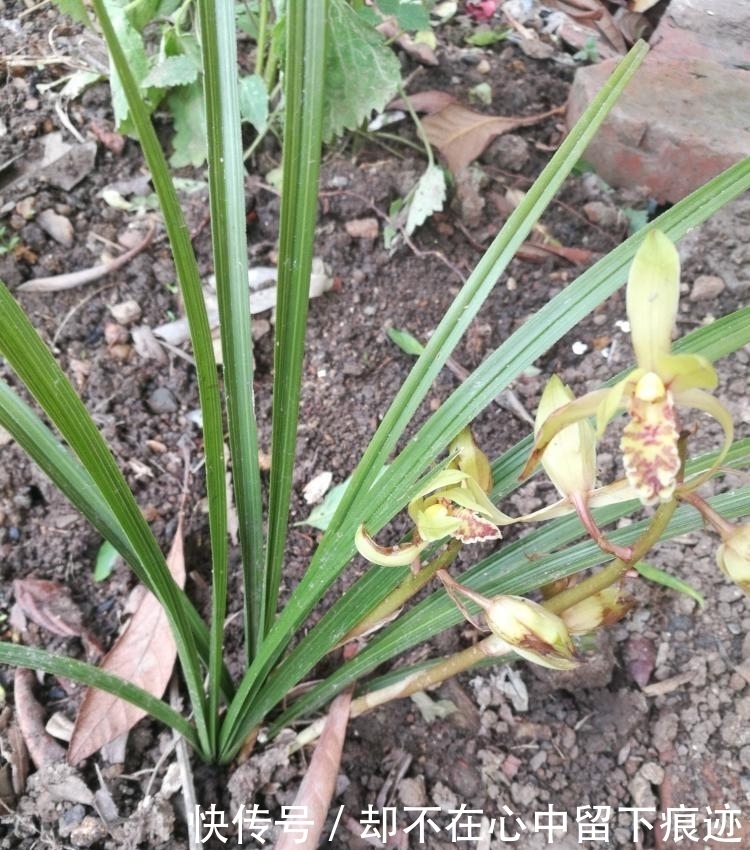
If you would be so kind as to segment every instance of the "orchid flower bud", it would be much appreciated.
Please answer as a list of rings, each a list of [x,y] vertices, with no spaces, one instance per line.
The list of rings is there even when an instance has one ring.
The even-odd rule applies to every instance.
[[[750,596],[750,524],[746,523],[736,527],[730,532],[723,536],[723,541],[717,551],[717,562],[722,571],[746,593]]]
[[[572,669],[580,663],[566,626],[562,619],[531,600],[515,596],[498,596],[491,600],[484,610],[486,622],[493,633],[512,647],[515,652],[527,660],[545,667],[562,670]]]
[[[582,600],[561,612],[560,616],[571,634],[580,634],[590,632],[605,626],[610,626],[621,619],[635,606],[635,600],[623,593],[619,587],[611,586]]]

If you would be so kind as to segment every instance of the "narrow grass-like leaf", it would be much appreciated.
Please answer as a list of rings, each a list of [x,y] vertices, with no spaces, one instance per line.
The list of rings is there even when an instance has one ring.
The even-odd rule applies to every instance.
[[[263,601],[262,636],[267,633],[275,617],[285,549],[294,466],[304,345],[308,311],[309,289],[316,215],[323,114],[326,0],[306,0],[289,5],[287,12],[287,39],[285,81],[285,121],[279,255],[279,268],[274,367],[273,410],[266,572],[261,581],[253,581],[250,591]]]
[[[151,579],[138,553],[131,543],[118,517],[101,494],[97,485],[78,460],[58,440],[30,407],[8,387],[4,381],[0,380],[0,425],[5,428],[57,487],[105,539],[109,541],[131,566],[140,580],[149,587]],[[190,623],[201,658],[208,660],[208,631],[205,624],[186,597],[183,601],[186,615]],[[226,697],[230,699],[234,688],[225,668],[222,677],[222,687]]]
[[[129,542],[127,549],[134,549],[138,554],[132,567],[143,566],[144,574],[140,577],[168,611],[191,696],[199,702],[195,712],[201,718],[203,698],[198,652],[187,614],[188,602],[170,575],[161,551],[109,449],[85,407],[47,347],[35,331],[26,315],[4,285],[0,285],[0,351],[68,443],[95,485],[97,493],[118,518],[121,528]],[[200,746],[204,753],[208,752],[207,740],[203,738]]]
[[[200,743],[194,727],[181,715],[161,700],[144,690],[120,678],[79,660],[65,657],[40,649],[12,644],[2,641],[0,645],[0,663],[42,671],[60,678],[69,679],[106,692],[125,700],[141,708],[150,715],[182,735],[190,745],[200,752]]]
[[[670,573],[655,566],[644,562],[639,562],[633,567],[641,576],[649,581],[660,585],[686,595],[691,598],[701,607],[706,606],[706,599],[699,591],[686,581],[679,578]]]
[[[367,519],[369,529],[377,530],[406,503],[415,490],[414,479],[441,451],[460,428],[467,424],[520,372],[540,356],[559,338],[625,281],[628,266],[642,237],[636,237],[629,240],[586,272],[544,308],[490,356],[431,418],[378,482],[377,493],[372,491],[366,509],[361,495],[351,502],[348,492],[342,501],[349,513],[349,522],[342,522],[335,535],[327,534],[313,562],[333,565],[349,559],[353,553],[352,539],[358,523]],[[676,239],[750,186],[750,163],[749,159],[732,167],[675,206],[654,224]],[[309,636],[294,652],[294,664],[287,666],[290,678],[303,675],[306,662],[311,668],[326,650],[326,639]],[[369,586],[370,605],[376,604],[396,586],[398,579],[387,573]],[[334,643],[356,623],[356,612],[352,617],[341,616],[328,639]],[[744,338],[742,317],[730,317],[733,346]],[[303,581],[284,612],[292,618],[296,594],[311,593]],[[711,356],[719,356],[721,338],[715,334]],[[279,691],[291,687],[290,682],[276,677]],[[270,695],[263,692],[264,711],[269,711]],[[350,590],[346,599],[355,606]],[[362,581],[371,582],[367,575]]]
[[[253,366],[245,223],[244,172],[241,144],[234,7],[226,3],[216,4],[203,0],[199,4],[208,140],[208,166],[215,276],[219,309],[233,480],[243,561],[247,570],[259,569],[262,559],[262,510],[257,431],[253,402]],[[228,580],[228,545],[227,504],[223,469],[217,470],[213,488],[208,493],[213,569],[208,713],[212,740],[216,746],[219,720],[219,673],[222,664]],[[210,426],[218,455],[223,433],[220,417],[211,423],[204,422],[204,434]],[[217,368],[206,360],[205,368]],[[246,612],[246,627],[251,625]]]

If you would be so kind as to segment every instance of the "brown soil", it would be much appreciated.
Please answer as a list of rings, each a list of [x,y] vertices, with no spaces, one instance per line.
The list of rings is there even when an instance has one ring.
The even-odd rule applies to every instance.
[[[492,668],[451,681],[428,698],[449,711],[430,719],[424,706],[405,700],[351,722],[331,824],[341,805],[345,814],[329,847],[370,847],[360,836],[368,807],[396,806],[402,826],[405,807],[443,807],[422,845],[414,831],[404,846],[453,847],[447,811],[464,806],[495,819],[495,840],[466,841],[464,846],[499,847],[500,819],[511,836],[516,814],[528,825],[517,847],[547,847],[548,832],[535,831],[534,813],[567,812],[568,834],[552,833],[554,847],[578,848],[578,806],[611,806],[614,814],[608,847],[677,847],[646,832],[641,846],[632,839],[632,807],[650,808],[649,821],[672,807],[694,807],[701,823],[710,807],[746,808],[750,785],[750,606],[741,592],[718,574],[711,535],[698,532],[659,547],[656,562],[683,574],[709,601],[701,610],[689,598],[643,583],[636,612],[602,636],[590,663],[568,675],[523,666]],[[344,227],[354,219],[380,215],[415,182],[424,164],[410,154],[401,159],[370,138],[356,154],[348,140],[328,155],[323,169],[317,251],[336,277],[334,290],[311,302],[293,519],[308,515],[301,488],[325,469],[337,484],[347,477],[411,364],[385,335],[389,327],[405,328],[425,340],[507,214],[501,200],[508,188],[526,189],[563,135],[560,119],[551,119],[495,141],[482,158],[481,185],[420,228],[411,245],[388,254],[379,239],[353,238]],[[200,458],[200,431],[188,415],[198,407],[193,371],[183,358],[171,355],[163,365],[136,354],[128,337],[119,348],[106,338],[111,306],[133,299],[152,328],[180,313],[169,249],[161,230],[150,247],[120,271],[86,287],[53,294],[21,294],[20,301],[77,385],[166,549],[174,533],[183,475],[181,446]],[[0,259],[0,277],[12,288],[32,277],[86,269],[98,263],[102,240],[117,241],[136,217],[106,205],[101,190],[138,179],[144,167],[136,144],[129,140],[120,154],[97,142],[95,167],[70,190],[58,188],[36,168],[46,136],[62,129],[52,93],[38,88],[66,71],[56,64],[18,69],[4,78],[0,163],[20,158],[0,172],[0,221],[20,243]],[[168,794],[169,734],[146,720],[130,735],[123,765],[92,757],[81,774],[90,789],[107,788],[117,813],[108,832],[99,814],[103,803],[77,800],[68,777],[57,797],[50,772],[33,774],[0,823],[0,847],[186,847],[181,794]],[[7,617],[13,604],[13,579],[34,576],[67,584],[91,631],[106,646],[117,635],[133,578],[122,565],[104,583],[94,583],[91,569],[101,541],[11,441],[0,446],[0,609]],[[441,35],[440,66],[419,70],[413,89],[449,89],[462,100],[477,82],[490,81],[496,114],[531,115],[564,104],[572,73],[570,64],[528,58],[512,44],[480,52],[463,49],[459,27]],[[550,352],[514,388],[519,400],[533,411],[546,375],[555,370],[576,389],[590,388],[629,364],[629,346],[616,322],[625,318],[623,297],[617,294]],[[538,262],[514,260],[454,357],[471,369],[580,271],[551,255]],[[225,810],[255,802],[274,813],[292,802],[306,761],[301,753],[276,764],[271,751],[225,773],[194,765],[199,802]],[[544,227],[564,245],[602,253],[619,243],[627,226],[592,224],[580,213],[585,201],[602,200],[609,209],[645,204],[645,199],[604,190],[589,176],[571,179],[543,219]],[[277,233],[278,201],[258,177],[272,164],[274,150],[267,150],[248,185],[249,248],[252,264],[268,263]],[[44,6],[15,25],[22,2],[0,2],[0,54],[48,55],[46,32],[60,20]],[[189,594],[200,600],[205,593],[206,526],[200,471],[194,477],[186,524]],[[102,83],[68,106],[70,120],[84,137],[93,139],[92,126],[113,129],[108,90]],[[510,413],[493,409],[475,427],[482,447],[497,455],[527,429]],[[739,422],[748,422],[745,379],[747,351],[721,363],[722,396]],[[256,347],[258,408],[267,449],[273,333],[268,324]],[[47,714],[75,715],[81,689],[39,676],[37,696]],[[726,289],[712,302],[685,300],[679,320],[687,328],[738,307],[743,293]],[[210,273],[205,191],[184,196],[186,213],[203,269]],[[290,531],[288,575],[292,582],[316,546],[317,531],[299,525]],[[59,245],[36,221],[44,209],[52,209],[72,224],[72,247]],[[12,670],[1,673],[8,704],[1,716],[3,757],[17,722]],[[30,638],[56,651],[83,657],[81,643],[36,629]],[[517,495],[508,510],[529,511],[551,495],[539,481]],[[476,636],[467,625],[424,649],[424,655],[458,649]],[[694,252],[685,264],[685,282],[712,269],[710,255]],[[434,409],[456,384],[447,371],[436,383],[426,407]],[[605,446],[599,458],[604,479],[617,472],[617,456]],[[76,32],[57,30],[69,55],[75,50]],[[480,54],[490,64],[483,74],[476,64]],[[635,682],[642,672],[651,689]]]

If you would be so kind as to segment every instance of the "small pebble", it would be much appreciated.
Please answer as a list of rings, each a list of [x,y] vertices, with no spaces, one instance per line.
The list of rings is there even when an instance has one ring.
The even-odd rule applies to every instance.
[[[164,387],[159,387],[150,394],[145,402],[147,406],[153,414],[175,413],[178,409],[178,404],[174,396],[168,388]]]
[[[689,297],[691,301],[703,301],[715,299],[725,290],[725,284],[722,278],[714,275],[700,275],[695,280]]]

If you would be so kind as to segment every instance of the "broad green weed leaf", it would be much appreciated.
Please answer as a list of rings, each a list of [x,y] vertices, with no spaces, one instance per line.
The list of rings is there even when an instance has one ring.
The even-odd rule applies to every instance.
[[[308,525],[323,531],[326,531],[334,514],[349,483],[349,478],[330,489],[321,503],[314,508],[306,519],[295,525]]]
[[[400,66],[396,57],[377,32],[365,24],[344,0],[331,0],[328,9],[328,34],[326,48],[327,57],[325,86],[326,94],[323,121],[323,139],[327,142],[347,129],[356,129],[373,110],[382,110],[395,93],[400,82]]]
[[[167,98],[174,121],[175,133],[173,141],[174,150],[169,163],[176,168],[188,165],[199,166],[205,161],[207,149],[206,126],[202,92],[200,84],[196,82],[188,86],[181,86],[172,90]]]
[[[97,582],[106,580],[112,573],[118,560],[121,556],[117,550],[108,540],[104,540],[97,553],[93,578]]]
[[[424,348],[420,342],[410,333],[404,330],[393,328],[387,329],[387,335],[391,341],[401,349],[405,353],[414,356],[419,356],[423,353]]]
[[[160,9],[161,0],[132,0],[127,6],[127,15],[133,27],[140,31],[159,14],[165,14]]]
[[[263,78],[255,73],[241,78],[239,84],[239,93],[240,111],[243,121],[250,122],[260,135],[266,130],[268,118],[268,92]]]
[[[510,32],[508,28],[500,29],[481,29],[465,37],[465,42],[473,46],[484,47],[506,40]]]
[[[191,84],[197,81],[200,69],[198,64],[188,55],[183,55],[168,56],[156,65],[147,75],[142,82],[143,87],[153,87],[163,89]]]
[[[435,212],[442,210],[446,195],[446,186],[444,172],[439,166],[432,164],[426,170],[418,182],[410,204],[405,227],[406,234],[411,235],[417,227],[423,224],[425,220]]]
[[[644,578],[655,583],[684,594],[695,600],[700,607],[704,607],[706,601],[702,594],[689,584],[665,571],[654,566],[643,562],[639,562],[634,567],[637,572]]]
[[[429,15],[422,0],[378,0],[377,7],[384,16],[394,16],[400,28],[407,31],[416,31],[430,28]]]
[[[142,38],[130,23],[124,9],[111,0],[106,0],[107,10],[118,36],[119,43],[126,57],[130,69],[139,87],[151,68]],[[127,133],[131,132],[132,125],[129,119],[129,109],[123,88],[115,68],[111,66],[110,83],[115,120],[118,132]]]
[[[56,6],[65,14],[69,16],[74,20],[87,26],[91,26],[91,20],[83,0],[54,0]]]

